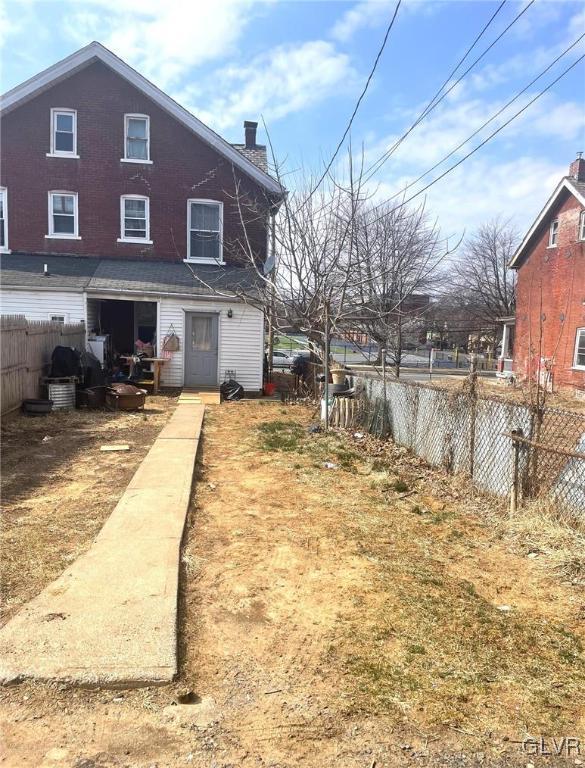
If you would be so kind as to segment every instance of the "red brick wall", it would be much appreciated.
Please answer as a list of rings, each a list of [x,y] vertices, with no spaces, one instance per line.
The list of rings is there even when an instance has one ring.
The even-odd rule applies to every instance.
[[[585,371],[572,370],[574,355],[576,328],[585,326],[585,243],[578,241],[579,213],[583,208],[573,195],[565,192],[534,237],[530,253],[518,271],[516,298],[516,333],[514,347],[514,370],[521,379],[535,373],[539,357],[553,358],[553,383],[559,387],[571,386],[585,388]],[[548,248],[550,224],[556,217],[560,221],[557,248]]]
[[[73,253],[106,257],[169,260],[186,258],[187,230],[187,199],[206,198],[224,201],[224,259],[229,262],[234,241],[242,236],[242,231],[234,198],[234,178],[231,164],[126,81],[100,62],[96,62],[5,115],[1,125],[0,185],[8,188],[9,243],[10,249],[37,253]],[[47,195],[48,190],[78,191],[80,240],[47,240],[48,226]],[[150,197],[150,231],[153,246],[116,243],[120,233],[120,196],[124,194],[140,194]],[[45,157],[50,150],[50,111],[52,107],[77,109],[77,148],[80,159]],[[150,165],[123,163],[124,113],[142,113],[150,116]],[[249,235],[254,250],[262,260],[266,253],[266,216],[249,215]],[[264,201],[264,191],[247,177],[239,174],[245,192],[257,200]]]

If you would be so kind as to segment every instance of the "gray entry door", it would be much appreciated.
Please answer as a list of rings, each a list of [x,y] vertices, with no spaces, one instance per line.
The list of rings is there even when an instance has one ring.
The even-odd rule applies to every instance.
[[[184,385],[189,387],[218,385],[218,314],[186,313],[185,363],[185,370]]]

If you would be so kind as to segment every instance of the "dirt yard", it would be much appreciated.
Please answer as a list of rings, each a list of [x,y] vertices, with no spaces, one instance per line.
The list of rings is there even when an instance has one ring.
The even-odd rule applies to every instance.
[[[27,683],[0,691],[4,744],[3,765],[84,768],[107,766],[234,766],[380,768],[384,766],[508,766],[585,764],[585,757],[540,758],[522,753],[520,743],[527,735],[550,738],[578,737],[585,752],[585,599],[582,580],[547,569],[544,555],[526,551],[485,517],[488,502],[398,449],[344,436],[308,433],[311,410],[272,402],[244,402],[208,408],[198,476],[184,545],[181,604],[181,673],[173,686],[131,691],[90,691]],[[30,545],[13,531],[4,544],[9,560],[21,564],[22,576],[11,573],[5,589],[11,611],[58,573],[98,529],[132,471],[106,478],[101,487],[82,462],[92,444],[124,440],[104,416],[102,439],[89,436],[62,461],[46,468],[27,489],[16,482],[18,460],[10,459],[9,507],[31,508],[30,499],[52,497],[52,507],[38,507],[44,521],[73,483],[91,482],[88,493],[72,493],[66,504],[82,504],[96,521],[79,536],[81,508],[61,519],[50,536],[43,522],[34,526],[46,543]],[[21,453],[31,472],[39,472],[42,428]],[[40,557],[43,578],[30,585]]]

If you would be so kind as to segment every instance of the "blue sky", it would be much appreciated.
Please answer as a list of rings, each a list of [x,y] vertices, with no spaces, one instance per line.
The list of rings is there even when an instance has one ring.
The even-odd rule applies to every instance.
[[[318,172],[341,136],[377,52],[395,3],[382,0],[355,2],[296,2],[231,0],[74,0],[66,3],[49,0],[0,0],[1,90],[7,90],[89,42],[98,39],[232,142],[242,140],[242,120],[264,117],[278,155],[288,169]],[[427,208],[438,219],[444,234],[456,236],[497,215],[512,216],[520,230],[529,224],[578,150],[585,150],[585,71],[583,62],[502,133],[426,194]],[[410,135],[370,182],[372,193],[379,201],[395,193],[447,154],[501,107],[585,30],[585,3],[538,0],[486,57]],[[488,1],[404,0],[381,62],[352,129],[353,147],[364,147],[367,162],[374,160],[411,124],[500,3]],[[450,163],[459,158],[540,90],[585,50],[582,42],[484,132],[455,154]],[[469,61],[479,54],[517,14],[524,4],[508,0]],[[408,192],[415,192],[447,166],[443,166]]]

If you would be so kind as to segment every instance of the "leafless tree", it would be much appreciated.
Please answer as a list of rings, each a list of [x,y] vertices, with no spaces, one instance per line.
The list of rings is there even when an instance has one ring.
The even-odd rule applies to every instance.
[[[519,241],[517,233],[509,221],[497,218],[483,225],[464,242],[458,255],[449,269],[449,293],[457,298],[458,305],[468,316],[470,325],[479,326],[491,331],[495,340],[498,335],[498,318],[514,314],[515,287],[514,272],[508,266]]]
[[[385,348],[398,378],[403,357],[405,337],[417,334],[421,327],[421,322],[429,303],[429,292],[436,289],[439,265],[450,252],[447,241],[442,239],[437,223],[431,221],[424,204],[416,208],[389,206],[374,208],[367,205],[359,211],[354,225],[355,249],[355,265],[350,294],[353,305],[345,313],[350,323],[364,330],[377,343],[379,350]]]

